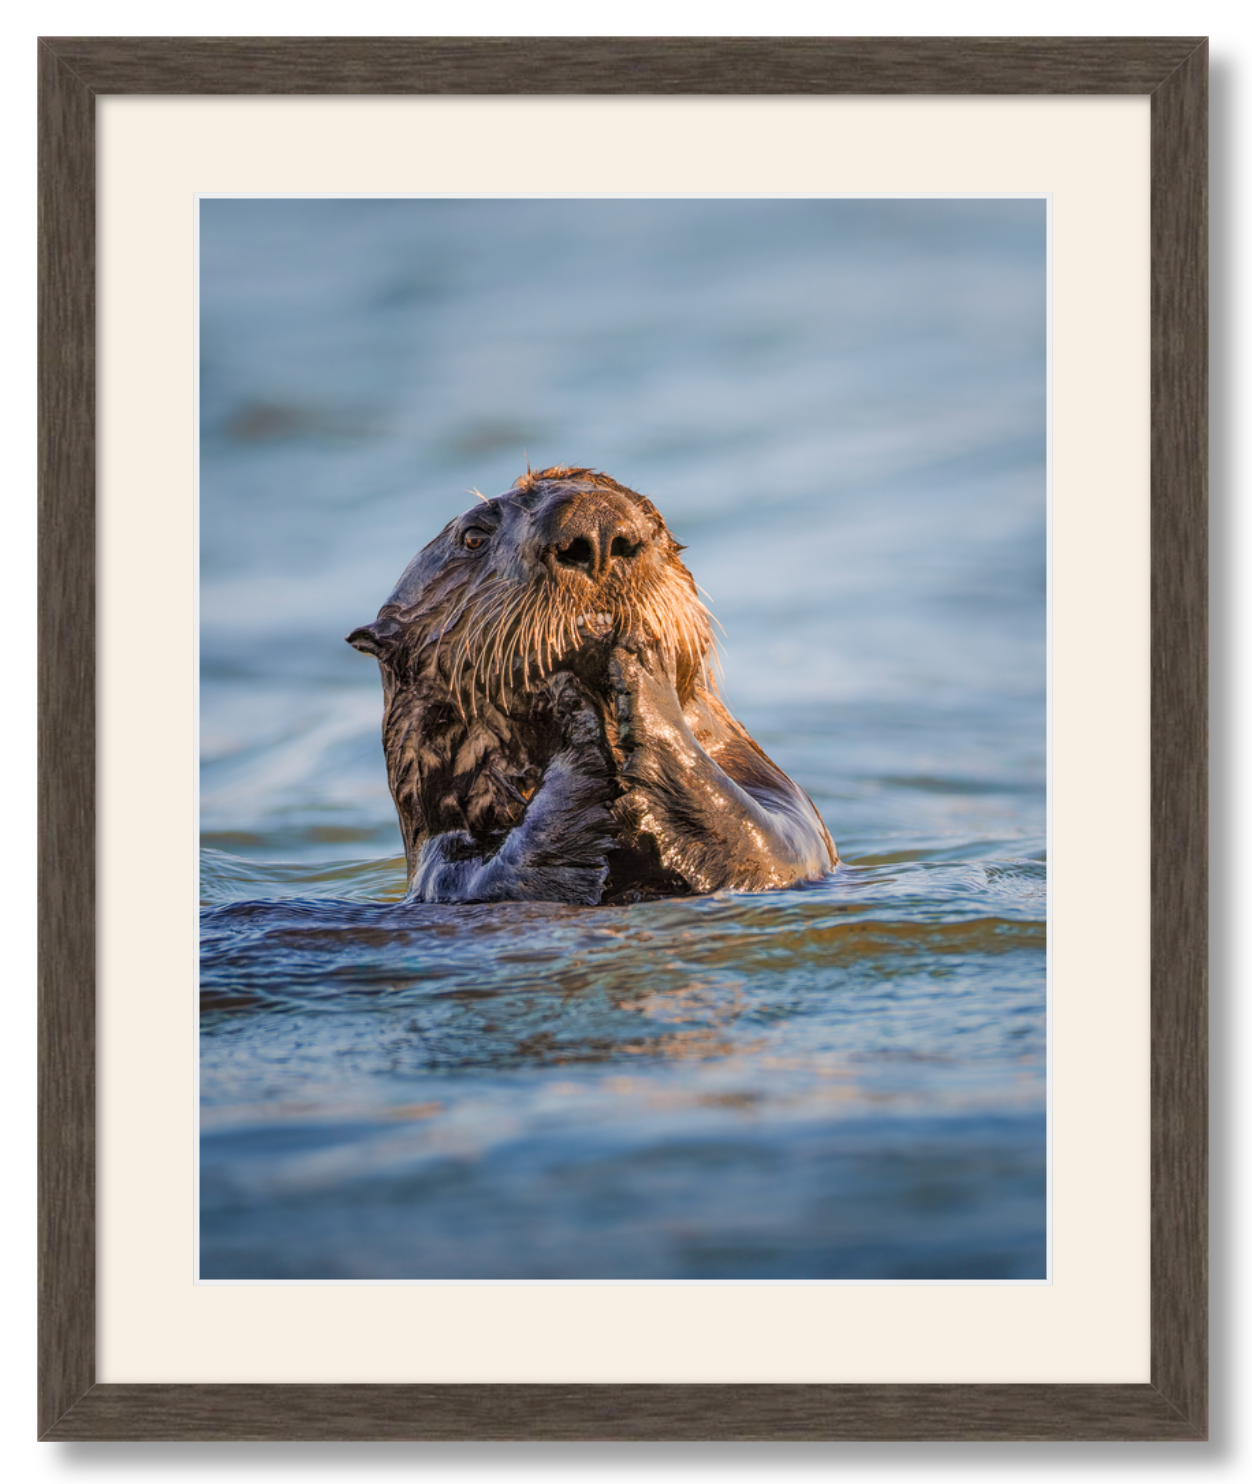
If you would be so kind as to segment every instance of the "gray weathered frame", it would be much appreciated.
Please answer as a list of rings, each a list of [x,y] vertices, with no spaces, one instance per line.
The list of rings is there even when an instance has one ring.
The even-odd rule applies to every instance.
[[[40,953],[39,1436],[51,1440],[684,1439],[1202,1440],[1207,1436],[1206,523],[1207,455],[1207,44],[1203,38],[717,38],[713,39],[57,38],[39,42]],[[1151,1015],[1151,1382],[1136,1385],[128,1385],[95,1383],[94,586],[95,582],[95,99],[98,94],[388,94],[1150,94],[1151,104],[1151,612],[1152,838],[1169,846],[1153,853]]]

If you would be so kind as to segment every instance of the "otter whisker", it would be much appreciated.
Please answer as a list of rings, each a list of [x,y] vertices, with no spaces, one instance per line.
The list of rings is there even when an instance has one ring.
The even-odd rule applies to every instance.
[[[527,603],[519,625],[519,639],[520,651],[523,661],[523,687],[529,690],[530,680],[531,661],[533,657],[532,637],[537,618],[537,601],[533,598]]]
[[[467,662],[471,654],[477,653],[477,657],[470,671],[469,683],[472,689],[477,687],[477,677],[487,658],[488,652],[485,645],[480,646],[479,641],[485,633],[499,617],[501,610],[507,606],[507,594],[503,598],[499,597],[485,608],[483,613],[463,635],[460,648]]]
[[[546,675],[551,673],[550,640],[551,614],[546,608],[542,615],[537,635],[537,652],[539,659],[540,673]]]
[[[477,653],[477,658],[470,673],[469,683],[472,689],[476,684],[476,677],[485,657],[484,650],[479,644],[480,639],[507,611],[512,599],[512,593],[504,588],[499,578],[484,584],[480,591],[492,587],[483,609],[466,628],[460,637],[458,648],[458,683],[463,687],[465,683],[465,671],[471,656]]]
[[[489,653],[488,675],[495,674],[499,676],[499,694],[502,702],[504,691],[504,648],[509,629],[510,611],[512,605],[507,605],[501,615],[490,644]]]
[[[519,667],[521,671],[521,687],[523,691],[529,688],[530,678],[528,632],[533,617],[534,595],[527,592],[515,606],[510,620],[509,641],[509,683],[515,685]]]
[[[460,594],[451,612],[443,623],[437,638],[432,662],[437,672],[444,639],[455,632],[466,613],[471,596],[477,596],[499,586],[502,580],[498,577],[490,576],[480,584],[475,592],[465,591]],[[448,661],[449,679],[455,693],[459,695],[461,674],[464,666],[465,652],[464,634],[455,644]]]
[[[491,649],[491,664],[498,677],[498,693],[502,704],[512,679],[512,663],[517,647],[516,636],[524,603],[520,594],[515,594],[502,614]]]

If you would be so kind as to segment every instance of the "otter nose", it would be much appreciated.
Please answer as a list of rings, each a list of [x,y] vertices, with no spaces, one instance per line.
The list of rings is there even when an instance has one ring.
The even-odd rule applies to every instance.
[[[604,576],[615,561],[629,563],[637,557],[644,543],[644,535],[632,513],[613,505],[599,502],[590,507],[581,503],[566,508],[547,549],[556,565],[577,569],[597,578]]]

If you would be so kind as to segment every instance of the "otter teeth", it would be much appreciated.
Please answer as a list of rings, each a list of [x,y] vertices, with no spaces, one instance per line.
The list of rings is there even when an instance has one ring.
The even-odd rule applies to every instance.
[[[607,629],[611,623],[611,615],[605,611],[593,614],[588,613],[579,615],[576,621],[576,626],[580,629]]]

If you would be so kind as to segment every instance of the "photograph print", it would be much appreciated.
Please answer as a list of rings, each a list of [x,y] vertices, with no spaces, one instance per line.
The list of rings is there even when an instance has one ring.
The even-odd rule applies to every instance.
[[[199,1280],[779,1279],[1048,1282],[1047,955],[1048,206],[1044,198],[449,199],[204,197],[198,203],[200,1006],[198,1248]]]

